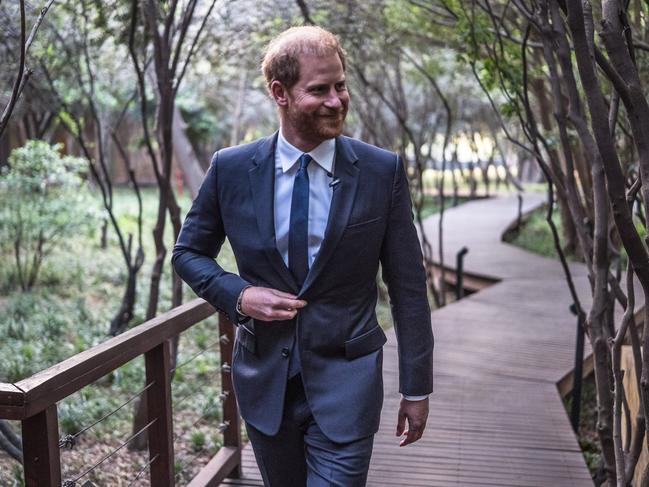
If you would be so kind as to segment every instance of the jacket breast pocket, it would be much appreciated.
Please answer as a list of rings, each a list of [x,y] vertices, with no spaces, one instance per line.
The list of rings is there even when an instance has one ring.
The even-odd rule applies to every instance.
[[[366,355],[379,349],[386,343],[387,339],[382,329],[378,324],[375,327],[364,333],[345,342],[345,355],[347,359],[353,359],[361,356]]]
[[[345,230],[348,231],[362,230],[372,225],[381,221],[382,217],[380,216],[359,222],[354,222],[346,226]]]

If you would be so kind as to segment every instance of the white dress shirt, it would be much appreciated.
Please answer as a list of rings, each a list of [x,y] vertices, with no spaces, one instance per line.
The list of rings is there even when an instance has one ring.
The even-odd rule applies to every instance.
[[[324,141],[314,149],[308,153],[313,159],[306,169],[309,179],[308,251],[308,263],[311,268],[323,240],[329,214],[333,190],[329,185],[332,181],[335,152],[335,139],[329,139]],[[275,157],[274,213],[276,245],[284,261],[288,267],[288,246],[290,222],[290,213],[294,180],[299,166],[298,161],[303,152],[289,143],[284,137],[280,130],[277,141]]]
[[[323,240],[330,210],[333,188],[329,185],[333,180],[335,152],[335,139],[327,139],[308,153],[314,160],[307,167],[309,182],[308,250],[308,262],[311,267]],[[280,129],[276,146],[275,159],[274,206],[275,235],[277,248],[288,267],[288,245],[290,221],[290,213],[294,180],[299,166],[298,161],[303,152],[288,142],[283,135]],[[404,396],[405,399],[413,401],[425,399],[429,395],[415,396]]]

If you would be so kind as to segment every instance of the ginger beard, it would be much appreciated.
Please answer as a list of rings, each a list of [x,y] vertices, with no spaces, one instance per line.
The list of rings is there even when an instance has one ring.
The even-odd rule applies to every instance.
[[[286,122],[305,140],[310,140],[321,141],[342,135],[344,123],[348,109],[347,104],[342,105],[338,110],[333,110],[320,106],[315,112],[308,112],[301,109],[299,105],[290,103],[286,112]]]

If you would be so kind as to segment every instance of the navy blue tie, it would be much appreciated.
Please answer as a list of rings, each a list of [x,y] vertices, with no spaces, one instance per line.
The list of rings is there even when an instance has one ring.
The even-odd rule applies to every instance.
[[[308,227],[309,205],[309,181],[307,168],[312,159],[311,155],[303,154],[300,158],[299,163],[300,165],[295,177],[292,195],[289,232],[288,253],[289,268],[296,280],[299,288],[305,281],[309,267],[308,260]]]
[[[298,283],[298,287],[302,287],[309,270],[308,257],[308,226],[309,204],[309,181],[307,168],[313,157],[307,154],[302,154],[299,161],[299,167],[295,177],[292,195],[290,219],[288,253],[289,269]],[[288,374],[289,379],[295,376],[301,371],[301,363],[297,341],[297,337],[295,335],[291,350]]]

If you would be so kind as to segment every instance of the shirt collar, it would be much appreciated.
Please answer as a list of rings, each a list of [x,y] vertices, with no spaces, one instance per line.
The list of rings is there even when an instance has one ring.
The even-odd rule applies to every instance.
[[[284,137],[280,128],[278,136],[277,146],[278,162],[284,173],[290,170],[296,164],[303,152],[288,142]],[[317,163],[328,173],[332,173],[333,162],[335,154],[335,137],[324,141],[308,153],[313,159]]]

